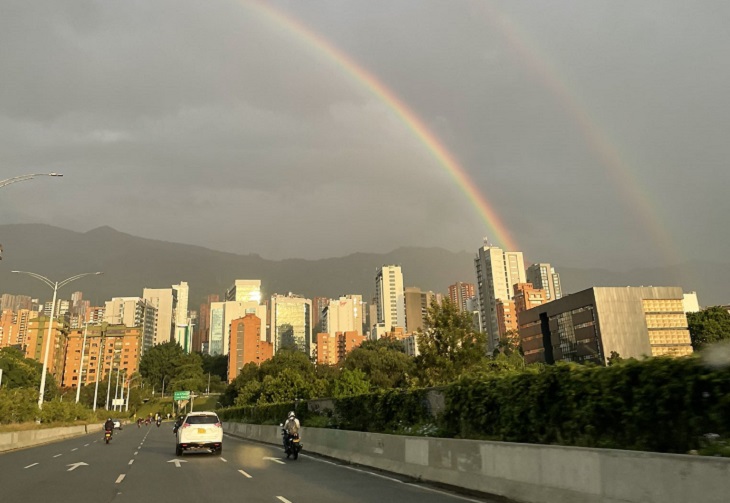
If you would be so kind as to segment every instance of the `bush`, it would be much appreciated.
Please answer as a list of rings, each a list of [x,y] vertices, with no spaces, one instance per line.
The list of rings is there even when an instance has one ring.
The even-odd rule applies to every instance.
[[[446,388],[446,408],[442,418],[442,426],[448,435],[465,438],[494,438],[508,441],[646,450],[662,452],[685,452],[699,447],[701,438],[710,431],[726,437],[730,434],[730,370],[714,370],[703,366],[698,358],[653,358],[642,361],[630,361],[609,367],[592,367],[573,364],[560,364],[547,367],[540,373],[478,379],[464,378]]]

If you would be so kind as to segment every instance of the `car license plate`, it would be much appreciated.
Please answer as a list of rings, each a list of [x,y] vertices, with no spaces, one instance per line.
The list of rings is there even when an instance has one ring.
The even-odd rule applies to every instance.
[[[206,429],[204,428],[198,428],[197,430],[199,434],[204,434],[206,433]]]

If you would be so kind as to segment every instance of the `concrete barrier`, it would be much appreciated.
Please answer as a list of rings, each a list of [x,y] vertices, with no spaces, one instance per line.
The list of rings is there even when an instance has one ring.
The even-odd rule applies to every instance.
[[[302,440],[305,451],[408,476],[430,482],[448,485],[528,503],[727,503],[730,492],[730,459],[617,450],[480,441],[399,436],[317,428],[302,428]],[[224,423],[225,432],[241,437],[274,444],[281,443],[280,428],[276,426]]]
[[[75,437],[94,432],[101,431],[103,425],[91,424],[93,425],[84,425],[64,427],[38,429],[18,431],[14,432],[0,433],[0,452],[25,448]]]

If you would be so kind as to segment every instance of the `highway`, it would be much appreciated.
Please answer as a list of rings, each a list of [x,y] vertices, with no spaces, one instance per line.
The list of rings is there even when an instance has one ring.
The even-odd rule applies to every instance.
[[[438,488],[428,487],[399,477],[377,473],[306,454],[306,438],[302,438],[305,449],[298,460],[287,460],[281,448],[240,439],[226,435],[221,456],[194,452],[175,457],[172,423],[166,421],[161,427],[128,425],[121,431],[116,431],[111,444],[105,445],[102,432],[26,449],[0,454],[0,502],[97,503],[229,502],[294,503],[377,503],[392,502],[435,503],[484,502],[488,500],[454,494]]]

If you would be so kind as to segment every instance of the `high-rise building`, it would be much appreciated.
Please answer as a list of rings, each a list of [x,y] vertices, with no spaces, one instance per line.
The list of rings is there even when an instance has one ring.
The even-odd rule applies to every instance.
[[[298,350],[304,352],[311,357],[314,351],[314,344],[312,338],[312,307],[311,300],[291,294],[285,296],[276,294],[271,297],[271,337],[275,352],[284,347],[294,347]]]
[[[396,265],[384,266],[377,270],[375,281],[376,287],[377,317],[376,324],[382,326],[386,331],[390,331],[395,327],[405,328],[406,324],[404,288],[403,277],[401,267]]]
[[[453,304],[457,307],[460,312],[464,312],[468,311],[467,306],[467,300],[475,296],[475,285],[472,283],[457,282],[448,287],[449,298]]]
[[[519,314],[519,333],[526,363],[541,362],[551,364],[559,361],[592,362],[605,365],[613,352],[624,358],[642,358],[646,356],[683,356],[693,353],[686,316],[683,309],[683,293],[681,287],[594,287],[530,309]]]
[[[249,314],[254,314],[262,321],[261,332],[262,340],[266,340],[266,326],[263,320],[267,320],[267,306],[251,301],[228,301],[224,302],[211,302],[209,322],[210,329],[209,354],[214,355],[228,355],[231,336],[231,324],[233,320],[242,318]]]
[[[61,383],[62,387],[76,387],[80,382],[82,386],[92,384],[96,381],[98,368],[103,361],[102,346],[102,340],[107,324],[93,325],[79,329],[71,329],[66,339],[66,343],[63,374]],[[131,351],[131,345],[125,347]],[[83,366],[80,365],[83,354]],[[84,345],[84,334],[86,330],[86,336]],[[79,370],[81,370],[81,376],[79,379]]]
[[[39,316],[29,321],[28,326],[27,336],[24,342],[25,357],[43,363],[45,356],[45,347],[49,329],[49,323],[50,317],[46,316]],[[47,359],[48,371],[58,379],[63,369],[66,336],[64,330],[63,322],[60,318],[55,318],[51,326],[51,343],[49,349],[49,354]]]
[[[22,309],[32,310],[32,301],[31,296],[6,294],[2,294],[0,298],[0,312],[7,310],[11,310],[16,311]]]
[[[424,292],[419,287],[406,287],[404,293],[404,297],[406,320],[405,331],[409,333],[413,333],[419,330],[423,330],[428,309],[436,299],[436,294],[431,291]]]
[[[189,320],[188,308],[189,288],[187,282],[181,281],[180,284],[172,285],[172,289],[176,292],[176,303],[174,307],[175,321],[176,326],[180,326],[187,325]]]
[[[233,382],[243,366],[249,363],[255,363],[259,365],[263,362],[273,357],[273,344],[265,340],[265,332],[262,337],[262,320],[252,312],[231,322],[231,332],[228,359],[228,383]]]
[[[524,263],[522,252],[503,251],[500,247],[490,245],[486,243],[479,249],[475,261],[477,281],[477,292],[479,300],[482,326],[480,330],[487,334],[487,351],[491,354],[499,345],[499,327],[497,313],[497,301],[509,302],[512,297],[512,290],[514,283],[526,283]]]
[[[526,282],[531,283],[535,289],[541,289],[545,291],[545,301],[548,302],[562,298],[562,289],[559,275],[549,263],[536,263],[528,267],[526,273]]]
[[[26,309],[14,310],[8,309],[3,311],[0,316],[0,347],[14,346],[20,349],[25,346],[27,338],[29,321],[39,316],[39,312]]]
[[[260,304],[262,299],[261,280],[251,280],[237,279],[231,287],[226,292],[225,299],[226,301],[249,302],[253,302]]]
[[[514,298],[515,311],[518,317],[521,312],[543,304],[547,302],[547,293],[545,290],[534,287],[531,283],[519,283],[514,285],[513,284],[514,294],[513,300]]]
[[[105,315],[104,322],[110,325],[122,325],[129,328],[135,327],[139,327],[142,338],[142,345],[143,351],[150,349],[155,343],[155,333],[156,323],[158,319],[158,311],[151,302],[139,297],[117,297],[105,303]]]
[[[355,332],[361,335],[363,326],[362,297],[359,295],[348,295],[339,298],[338,300],[330,300],[323,311],[321,317],[321,332],[333,334],[339,332]]]
[[[324,333],[317,334],[316,341],[315,357],[317,364],[326,365],[336,365],[342,361],[346,356],[350,352],[361,345],[368,337],[360,335],[358,331],[346,331],[348,332]]]
[[[198,328],[196,332],[198,333],[199,341],[197,350],[205,353],[209,353],[210,327],[210,317],[211,303],[219,301],[219,295],[215,294],[209,294],[205,303],[201,304],[200,309]],[[196,347],[196,341],[192,344]]]
[[[327,331],[325,324],[322,319],[323,314],[325,310],[329,305],[330,299],[327,297],[321,297],[317,296],[312,298],[312,319],[313,333],[318,333]]]
[[[516,334],[518,327],[515,305],[515,301],[498,299],[496,305],[497,319],[500,339],[503,339],[510,334]]]
[[[175,298],[173,288],[154,289],[150,288],[144,288],[143,293],[143,298],[152,304],[157,310],[157,320],[155,325],[154,338],[154,345],[173,341],[175,324]]]

